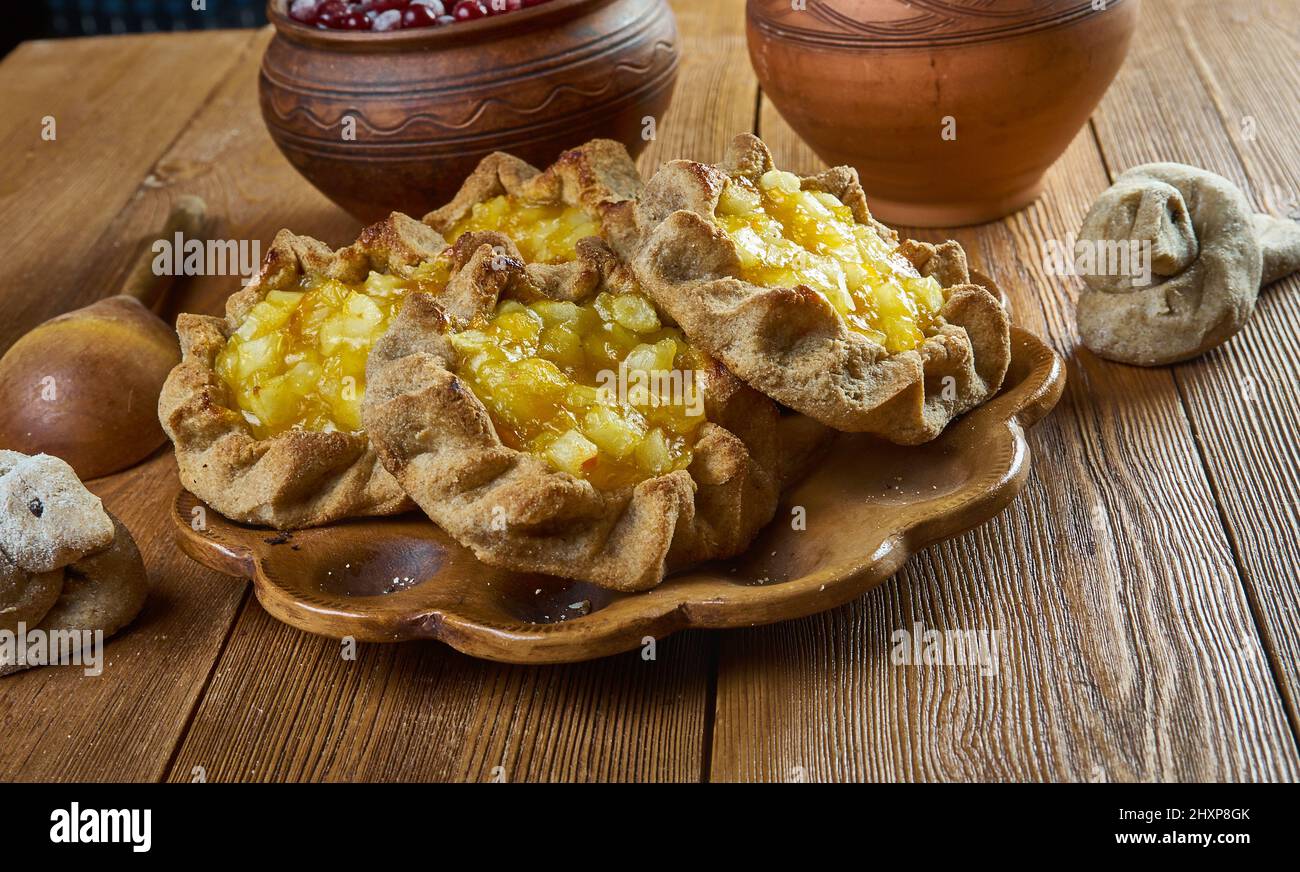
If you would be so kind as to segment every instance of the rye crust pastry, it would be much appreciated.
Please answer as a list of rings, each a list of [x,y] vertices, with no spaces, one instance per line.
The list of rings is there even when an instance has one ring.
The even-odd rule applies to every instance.
[[[782,484],[799,474],[826,434],[803,417],[781,417],[774,403],[742,383],[715,361],[702,377],[706,422],[701,425],[690,466],[622,488],[601,491],[590,482],[551,467],[542,458],[504,445],[486,407],[457,374],[457,353],[445,334],[452,319],[431,294],[411,296],[391,329],[371,353],[363,415],[370,438],[384,464],[431,519],[487,563],[509,569],[575,578],[620,591],[644,590],[658,585],[666,573],[697,562],[739,554],[774,513]],[[476,258],[491,258],[494,246],[507,246],[519,286],[532,288],[509,241],[502,237],[479,247]],[[608,284],[632,280],[627,274],[609,276]],[[492,312],[494,298],[481,315]]]
[[[446,249],[445,241],[423,223],[396,212],[386,220],[365,229],[354,244],[335,251],[317,240],[282,231],[277,235],[256,278],[228,299],[224,319],[183,313],[177,321],[183,359],[165,382],[158,409],[161,423],[174,444],[182,484],[211,507],[230,519],[284,530],[320,525],[347,517],[395,514],[413,507],[396,481],[384,470],[364,433],[339,429],[329,431],[293,428],[259,439],[236,403],[230,386],[217,372],[218,357],[255,307],[276,292],[296,294],[304,277],[322,277],[350,284],[362,283],[373,273],[406,279]]]
[[[971,282],[964,253],[955,241],[936,246],[907,240],[897,250],[923,278],[934,278],[942,292],[912,348],[890,351],[875,330],[855,330],[824,294],[803,283],[761,284],[744,278],[755,259],[719,224],[719,201],[734,202],[739,194],[756,200],[771,185],[785,187],[785,195],[812,192],[834,208],[851,210],[853,222],[873,231],[883,253],[898,243],[895,232],[873,220],[855,171],[845,166],[803,178],[775,171],[770,151],[759,139],[744,133],[733,140],[726,160],[720,167],[680,160],[667,163],[646,186],[636,208],[640,247],[632,264],[643,287],[698,346],[719,359],[751,386],[784,404],[838,430],[872,433],[901,444],[916,444],[935,438],[953,418],[989,399],[1001,386],[1010,357],[1009,318],[991,293]]]
[[[465,371],[465,335],[504,313],[528,326],[533,315],[497,307],[502,300],[574,306],[568,319],[546,324],[561,331],[580,320],[576,304],[621,299],[620,318],[644,331],[638,351],[675,326],[660,317],[606,241],[596,235],[556,240],[555,226],[588,229],[625,241],[633,231],[631,207],[641,181],[621,145],[599,140],[567,153],[544,172],[500,153],[486,158],[453,201],[424,220],[454,241],[452,278],[443,294],[414,294],[370,356],[362,418],[381,461],[430,518],[489,565],[574,578],[616,590],[644,590],[660,584],[666,572],[697,562],[739,554],[774,513],[782,484],[799,475],[828,436],[826,429],[801,416],[782,416],[774,403],[736,379],[726,368],[701,353],[696,373],[704,420],[693,434],[689,464],[624,486],[598,487],[589,478],[557,468],[542,452],[507,445],[487,403],[476,394]],[[557,254],[550,263],[527,259],[516,241],[526,242],[526,227],[513,235],[480,229],[497,208],[503,196],[538,210],[552,242],[528,242],[531,249]],[[597,228],[584,228],[574,210],[597,220]]]
[[[483,159],[450,202],[423,217],[423,221],[449,240],[456,241],[456,230],[471,218],[474,207],[503,196],[538,204],[577,207],[598,225],[594,232],[618,250],[632,243],[636,236],[634,202],[644,185],[638,170],[622,144],[611,140],[597,139],[564,153],[544,172],[509,154],[496,152]],[[525,267],[531,279],[544,294],[553,299],[582,299],[595,292],[601,279],[601,252],[579,247],[575,255],[545,263],[528,257]]]

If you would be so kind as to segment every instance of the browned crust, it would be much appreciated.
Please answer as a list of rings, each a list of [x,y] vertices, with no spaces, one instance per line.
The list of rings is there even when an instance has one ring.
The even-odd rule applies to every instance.
[[[711,359],[702,376],[707,422],[701,426],[691,467],[607,492],[502,443],[483,404],[454,373],[457,357],[443,334],[449,323],[491,314],[500,295],[581,300],[601,289],[631,290],[636,280],[605,241],[594,237],[580,242],[578,262],[545,268],[523,263],[513,242],[501,234],[479,232],[457,240],[456,274],[444,295],[414,294],[370,356],[362,418],[381,460],[428,516],[485,562],[510,569],[576,578],[617,590],[642,590],[656,586],[668,571],[697,562],[739,554],[774,513],[781,486],[826,440],[827,432],[818,425],[779,427],[777,407]],[[477,202],[507,192],[538,202],[567,202],[600,214],[606,234],[630,218],[626,199],[639,189],[639,179],[621,146],[598,140],[568,153],[543,173],[505,154],[487,157],[451,203],[424,219],[438,230],[446,230]]]
[[[321,242],[282,230],[276,237],[255,279],[227,300],[225,319],[182,313],[177,322],[183,360],[169,375],[159,400],[159,419],[175,446],[182,484],[207,504],[232,520],[288,529],[320,525],[346,517],[395,514],[413,507],[395,480],[382,467],[364,434],[289,431],[263,440],[254,439],[214,369],[216,356],[247,313],[273,289],[295,289],[302,274],[321,274],[347,282],[362,282],[371,270],[404,276],[447,248],[444,240],[422,223],[395,212],[388,219],[366,228],[354,244],[333,252]]]
[[[456,355],[442,333],[449,319],[432,295],[418,294],[409,298],[390,330],[371,353],[363,415],[371,440],[384,464],[431,519],[487,563],[511,569],[575,578],[618,590],[643,590],[657,585],[668,571],[704,560],[740,553],[774,513],[787,457],[807,456],[826,431],[777,428],[777,407],[712,361],[703,376],[706,415],[689,469],[653,478],[629,488],[601,492],[586,481],[550,468],[543,460],[503,445],[482,403],[454,373]],[[786,446],[778,441],[785,432],[796,438]],[[610,276],[603,284],[621,281]]]
[[[479,203],[508,194],[532,203],[560,203],[581,208],[601,223],[603,239],[618,252],[635,239],[634,201],[643,187],[641,176],[622,143],[598,138],[564,153],[543,172],[512,155],[496,152],[483,159],[449,203],[423,217],[424,222],[444,236]],[[609,251],[603,246],[588,248],[579,243],[577,259],[563,264],[526,264],[531,281],[547,296],[557,299],[582,299],[594,292],[602,274],[600,259]]]
[[[735,137],[722,167],[677,160],[667,164],[650,180],[635,209],[641,244],[632,266],[645,289],[694,341],[755,388],[782,403],[839,430],[873,433],[898,443],[915,444],[935,438],[953,418],[990,398],[1000,386],[1010,359],[1010,321],[994,295],[971,282],[963,251],[955,241],[936,246],[908,240],[901,249],[923,274],[939,279],[947,297],[938,331],[915,350],[894,354],[850,329],[822,297],[807,287],[765,288],[741,280],[735,245],[712,221],[719,198],[731,174],[755,179],[774,167],[768,147],[749,133]],[[854,169],[839,167],[801,180],[804,188],[829,191],[851,208],[859,222],[869,223],[891,240],[897,235],[872,219]]]

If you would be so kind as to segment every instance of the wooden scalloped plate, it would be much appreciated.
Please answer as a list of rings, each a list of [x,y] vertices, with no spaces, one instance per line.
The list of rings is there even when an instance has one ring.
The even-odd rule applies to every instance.
[[[941,437],[923,446],[901,447],[863,436],[841,435],[815,470],[787,494],[775,517],[743,556],[676,574],[652,591],[624,595],[559,577],[512,573],[486,566],[422,516],[352,521],[286,535],[229,522],[182,489],[175,502],[174,517],[182,550],[201,563],[229,575],[252,579],[259,602],[275,618],[311,633],[369,641],[438,639],[472,656],[513,663],[555,663],[588,660],[628,650],[681,629],[750,626],[805,616],[846,603],[893,575],[917,550],[980,525],[1006,507],[1024,485],[1030,466],[1024,430],[1052,409],[1062,393],[1065,377],[1062,359],[1034,335],[1013,327],[1012,360],[1004,388],[997,397],[955,422]],[[792,522],[801,513],[805,529]]]

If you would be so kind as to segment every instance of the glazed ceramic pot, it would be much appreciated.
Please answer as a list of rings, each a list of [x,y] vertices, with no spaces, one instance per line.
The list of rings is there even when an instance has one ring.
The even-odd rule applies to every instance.
[[[286,14],[287,0],[271,0],[267,14],[277,30],[263,57],[259,82],[262,113],[273,140],[298,171],[327,196],[363,221],[377,221],[395,209],[419,216],[447,202],[484,155],[505,150],[541,168],[563,151],[599,136],[620,140],[634,156],[645,146],[649,117],[660,121],[670,101],[679,63],[675,20],[666,0],[560,0],[504,15],[438,27],[380,33],[321,30],[292,21]]]
[[[1108,0],[1099,11],[1092,0],[808,0],[747,0],[747,28],[750,57],[763,88],[787,122],[829,164],[857,167],[873,213],[887,222],[917,226],[949,226],[989,221],[1026,206],[1038,196],[1044,172],[1064,151],[1091,114],[1122,63],[1138,18],[1138,0]]]

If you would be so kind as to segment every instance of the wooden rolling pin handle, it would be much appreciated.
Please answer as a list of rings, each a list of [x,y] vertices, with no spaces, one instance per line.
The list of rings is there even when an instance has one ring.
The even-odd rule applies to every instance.
[[[153,249],[160,240],[174,245],[177,232],[186,240],[193,239],[205,240],[205,226],[207,222],[207,206],[199,196],[183,195],[176,202],[164,226],[158,235],[146,240],[139,251],[119,293],[138,299],[147,308],[155,311],[176,279],[175,275],[155,273],[153,265],[159,254]]]

